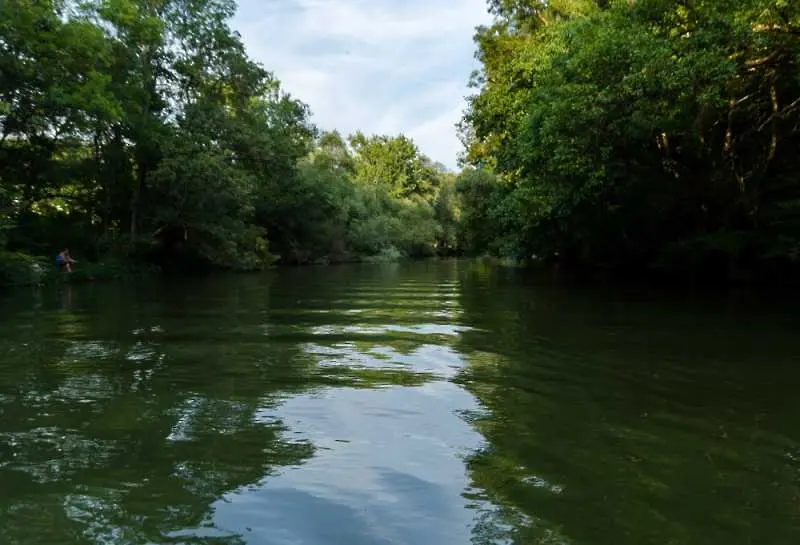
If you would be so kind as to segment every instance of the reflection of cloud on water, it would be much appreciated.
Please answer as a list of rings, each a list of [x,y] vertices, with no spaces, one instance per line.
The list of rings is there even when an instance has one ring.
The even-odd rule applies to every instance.
[[[309,329],[309,334],[322,336],[354,334],[363,335],[377,335],[394,332],[401,333],[407,333],[423,335],[435,335],[456,336],[465,331],[471,330],[469,327],[449,324],[438,324],[431,323],[411,326],[392,325],[392,324],[370,326],[362,325],[325,325],[313,327]]]
[[[322,367],[338,367],[345,368],[362,367],[380,370],[380,369],[405,370],[410,373],[417,373],[435,376],[442,379],[448,379],[454,377],[463,365],[461,357],[458,353],[448,346],[425,344],[418,346],[407,353],[401,352],[392,346],[353,341],[326,345],[311,343],[303,344],[303,351],[318,357],[317,364]]]
[[[202,400],[195,397],[183,401],[182,405],[173,409],[173,413],[177,416],[177,420],[172,426],[169,434],[166,439],[169,441],[185,441],[190,439],[190,431],[193,424],[191,421],[199,410]]]
[[[413,367],[416,371],[433,373],[440,377],[449,379],[455,376],[458,370],[462,368],[464,363],[460,354],[449,346],[429,344],[424,344],[409,354],[401,353],[389,346],[378,346],[373,348],[372,352],[384,359]]]
[[[168,412],[176,419],[166,439],[168,441],[195,441],[211,435],[233,435],[241,429],[243,424],[250,425],[249,407],[246,403],[229,400],[211,399],[195,396],[185,400],[178,406]]]
[[[461,388],[447,381],[435,381],[416,387],[392,387],[384,389],[323,388],[313,394],[293,396],[279,406],[258,411],[255,416],[260,422],[283,421],[297,435],[317,446],[316,456],[297,469],[285,467],[272,479],[259,488],[244,495],[231,495],[215,506],[218,520],[223,527],[236,528],[243,509],[264,514],[253,527],[253,542],[269,541],[269,536],[280,535],[291,536],[299,542],[322,543],[468,543],[473,515],[461,494],[464,486],[464,467],[457,459],[482,444],[482,437],[447,407],[473,408],[475,399]]]

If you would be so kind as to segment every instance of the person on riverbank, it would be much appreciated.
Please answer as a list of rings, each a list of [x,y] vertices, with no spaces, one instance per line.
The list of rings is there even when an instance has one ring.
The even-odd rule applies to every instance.
[[[68,273],[71,273],[72,271],[71,265],[76,262],[71,256],[68,248],[64,248],[56,257],[56,263],[60,271],[62,269]]]

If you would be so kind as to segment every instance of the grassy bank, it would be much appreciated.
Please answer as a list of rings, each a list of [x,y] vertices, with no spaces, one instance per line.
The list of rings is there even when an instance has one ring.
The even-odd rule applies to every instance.
[[[0,289],[25,286],[44,285],[61,282],[78,283],[115,280],[163,272],[162,268],[146,262],[130,258],[109,257],[96,261],[80,261],[74,265],[72,273],[66,273],[57,269],[54,258],[41,256],[36,256],[23,252],[0,251]],[[277,266],[320,265],[330,265],[350,263],[375,263],[394,262],[405,258],[394,247],[371,256],[356,255],[338,256],[334,258],[323,258],[300,263],[278,263]],[[173,265],[167,269],[182,270],[180,266]],[[195,266],[186,270],[198,270]]]
[[[111,257],[94,262],[82,261],[74,265],[72,273],[65,273],[57,269],[54,259],[50,257],[34,256],[21,252],[12,252],[0,251],[0,288],[9,287],[39,285],[61,282],[75,283],[113,280],[156,272],[159,270],[152,265],[127,259]]]

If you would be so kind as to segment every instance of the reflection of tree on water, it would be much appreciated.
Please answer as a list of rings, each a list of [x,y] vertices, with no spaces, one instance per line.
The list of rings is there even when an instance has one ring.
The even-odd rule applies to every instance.
[[[4,543],[154,543],[206,541],[233,543],[240,541],[222,529],[200,528],[210,520],[212,504],[226,494],[258,482],[282,466],[299,464],[314,454],[313,444],[288,440],[285,425],[279,421],[259,422],[255,412],[279,401],[279,394],[304,388],[303,366],[280,365],[291,357],[289,347],[266,358],[247,343],[241,351],[232,343],[207,343],[202,336],[175,341],[168,338],[170,331],[180,331],[180,317],[172,321],[164,308],[137,309],[133,304],[75,317],[67,326],[55,316],[37,325],[38,342],[27,339],[39,352],[35,361],[27,361],[22,352],[0,366],[0,376],[12,379],[0,391],[0,455],[0,483],[0,514]],[[85,302],[86,306],[112,304],[120,299],[113,297]],[[217,307],[216,323],[222,325],[231,308]],[[278,368],[277,381],[257,380]],[[140,326],[166,315],[157,328]],[[24,378],[8,371],[25,366]],[[188,534],[179,540],[174,531]],[[180,306],[170,308],[180,314]]]
[[[469,362],[457,379],[481,401],[484,411],[466,417],[486,439],[486,446],[466,459],[473,486],[466,494],[482,510],[473,531],[474,543],[685,544],[771,542],[800,542],[795,499],[800,497],[800,464],[783,456],[787,445],[798,445],[796,395],[791,394],[788,363],[795,358],[791,334],[777,323],[740,324],[709,306],[688,307],[668,302],[603,301],[601,296],[513,281],[465,275],[462,300],[466,323],[476,328],[463,334],[459,348]],[[767,371],[755,349],[770,346],[771,368]]]
[[[71,310],[73,303],[73,292],[71,283],[66,283],[62,286],[60,286],[61,306],[65,310]]]
[[[342,386],[371,388],[393,384],[422,384],[431,375],[392,362],[424,345],[426,332],[396,332],[383,337],[368,335],[344,347],[337,337],[313,329],[326,323],[338,327],[348,321],[337,314],[318,322],[311,304],[294,313],[289,289],[273,289],[256,277],[226,284],[200,283],[166,289],[143,286],[99,286],[75,291],[69,314],[61,311],[55,299],[33,326],[12,331],[7,359],[0,361],[0,521],[4,543],[235,543],[247,541],[211,524],[214,503],[228,494],[259,483],[281,468],[301,464],[316,453],[313,443],[293,440],[283,421],[262,419],[263,409],[277,406],[285,396],[320,387]],[[370,350],[382,349],[393,360],[370,366],[357,359]],[[348,356],[332,365],[310,346],[327,347]],[[326,284],[317,294],[310,288],[302,294],[309,298],[338,298]],[[372,324],[395,324],[389,317],[372,314]],[[399,339],[396,353],[386,349]],[[397,323],[413,319],[398,314]]]
[[[253,414],[269,402],[270,392],[263,397],[234,398],[207,390],[200,382],[183,386],[195,396],[169,392],[167,381],[156,374],[136,393],[120,387],[120,377],[108,369],[123,363],[118,359],[102,359],[81,374],[63,378],[58,388],[5,394],[2,399],[3,420],[0,437],[5,462],[0,469],[2,515],[4,542],[95,543],[166,543],[171,532],[198,528],[209,519],[211,503],[228,493],[259,481],[281,466],[298,464],[313,455],[313,445],[287,440],[283,422],[258,422]],[[52,529],[54,534],[49,541],[40,532]]]

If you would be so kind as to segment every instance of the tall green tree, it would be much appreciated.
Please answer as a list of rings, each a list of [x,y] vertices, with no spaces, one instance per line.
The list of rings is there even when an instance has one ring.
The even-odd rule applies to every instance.
[[[356,178],[360,183],[377,185],[389,184],[392,195],[399,198],[418,197],[428,200],[432,198],[438,188],[439,176],[430,160],[422,155],[413,141],[402,135],[394,137],[379,135],[368,137],[358,131],[349,138],[356,157]]]
[[[800,39],[797,6],[767,0],[674,3],[656,0],[632,2],[491,2],[497,23],[478,32],[476,40],[483,69],[472,81],[478,92],[471,100],[461,128],[469,164],[493,169],[508,182],[511,191],[507,211],[518,218],[501,230],[516,238],[517,254],[554,256],[578,264],[619,268],[666,267],[681,271],[704,268],[724,275],[732,268],[765,269],[789,265],[797,260],[796,199],[800,188],[794,176],[798,130],[800,87],[796,73]]]

